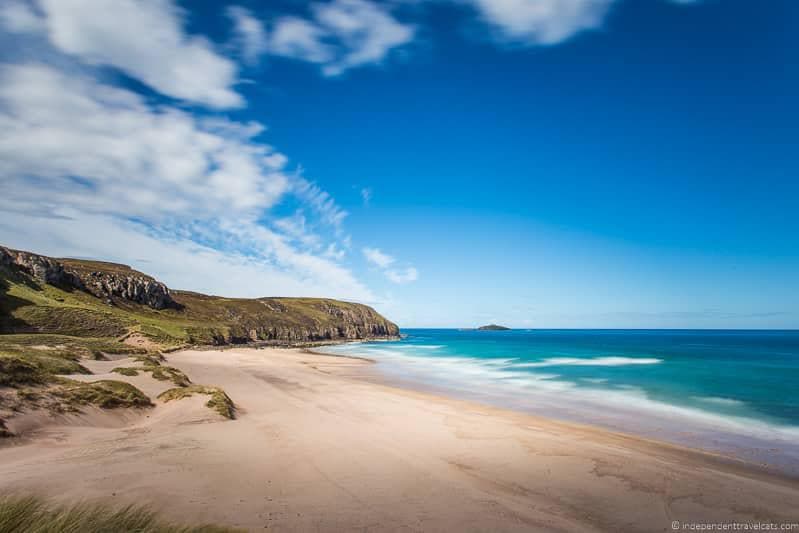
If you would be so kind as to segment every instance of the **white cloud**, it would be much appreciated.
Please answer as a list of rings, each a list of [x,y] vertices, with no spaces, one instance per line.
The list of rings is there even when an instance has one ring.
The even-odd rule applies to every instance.
[[[167,0],[37,0],[43,15],[41,22],[52,45],[61,52],[78,58],[87,64],[112,66],[141,81],[161,93],[179,99],[221,108],[238,107],[245,103],[232,87],[237,82],[237,67],[233,62],[215,52],[210,42],[203,37],[187,35],[183,30],[183,13]]]
[[[36,177],[38,185],[62,202],[78,204],[89,211],[105,210],[111,200],[117,212],[128,216],[178,215],[199,210],[209,214],[218,214],[228,209],[263,209],[272,205],[289,189],[289,179],[271,166],[275,153],[270,147],[249,141],[258,128],[221,120],[202,122],[185,112],[173,108],[148,106],[137,94],[39,64],[0,65],[0,170],[9,189],[2,200],[10,202],[22,201],[29,191],[29,177]]]
[[[416,31],[413,26],[401,23],[386,8],[368,0],[335,0],[327,3],[315,3],[311,5],[312,20],[292,16],[282,17],[275,21],[270,37],[269,52],[276,55],[322,64],[323,73],[330,76],[338,75],[348,69],[362,65],[382,63],[392,49],[411,42]]]
[[[608,11],[617,0],[468,0],[477,10],[483,19],[498,30],[501,40],[530,45],[553,45],[563,42],[583,31],[599,28],[603,23]],[[698,0],[670,0],[682,4],[694,3]]]
[[[408,267],[408,268],[396,270],[387,270],[385,273],[387,278],[392,282],[400,284],[415,281],[418,279],[418,272],[416,268],[412,267]]]
[[[7,31],[15,33],[31,33],[35,34],[43,32],[45,28],[44,22],[39,14],[36,13],[29,4],[20,0],[7,0],[0,8],[0,22]]]
[[[367,301],[373,296],[338,260],[342,257],[336,246],[324,249],[307,227],[304,215],[276,221],[273,230],[263,225],[268,210],[290,194],[318,213],[325,223],[340,223],[344,213],[325,191],[305,179],[284,174],[285,156],[253,139],[265,129],[258,123],[238,123],[223,119],[200,119],[174,107],[150,105],[136,93],[40,64],[0,65],[0,175],[3,181],[0,208],[9,215],[0,226],[0,242],[37,251],[115,259],[129,259],[131,243],[139,243],[138,256],[153,260],[153,273],[170,272],[173,286],[221,293],[235,285],[235,294],[258,296],[272,286],[272,294],[315,294]],[[194,253],[210,278],[204,282],[186,272],[195,268]],[[244,278],[230,279],[235,272],[273,276],[269,283]]]
[[[292,192],[306,203],[320,215],[325,222],[340,232],[341,226],[348,213],[339,207],[331,195],[314,183],[305,179],[298,173],[292,181]]]
[[[326,75],[337,75],[350,68],[364,64],[381,62],[391,49],[410,42],[414,35],[414,28],[399,22],[386,10],[374,3],[363,0],[336,0],[327,4],[315,4],[313,8],[317,21],[341,41],[344,51],[336,60],[326,65],[323,70]]]
[[[415,267],[397,268],[389,268],[397,262],[394,257],[383,252],[377,248],[363,247],[362,252],[367,261],[380,268],[388,280],[394,283],[401,284],[418,280],[418,271]]]
[[[373,194],[373,192],[371,188],[367,187],[360,189],[360,194],[364,205],[367,206],[370,204]]]
[[[315,63],[324,63],[332,60],[335,54],[333,47],[324,42],[326,31],[312,22],[298,17],[289,16],[278,19],[275,23],[269,39],[268,51],[272,54],[292,58]]]
[[[324,277],[309,275],[264,259],[221,250],[180,237],[165,239],[147,234],[134,224],[124,222],[112,216],[89,214],[71,211],[68,218],[57,219],[21,214],[0,219],[0,242],[11,247],[30,250],[56,257],[82,257],[103,259],[128,264],[163,281],[171,288],[192,290],[231,297],[296,296],[325,296],[365,302],[375,302],[375,296],[342,267],[324,268]]]
[[[381,268],[386,268],[395,262],[395,258],[387,254],[376,248],[365,247],[362,251],[366,259],[371,263]]]
[[[305,246],[311,248],[317,248],[322,245],[320,236],[312,232],[306,217],[302,210],[298,210],[291,216],[277,219],[274,225],[286,235]]]
[[[609,7],[614,0],[470,0],[479,11],[485,20],[499,29],[504,38],[519,42],[548,45],[561,42],[582,31],[600,26]]]
[[[237,41],[242,51],[244,59],[249,63],[256,63],[260,55],[266,51],[268,45],[266,33],[260,21],[252,15],[250,11],[240,6],[229,6],[226,12],[233,22]]]

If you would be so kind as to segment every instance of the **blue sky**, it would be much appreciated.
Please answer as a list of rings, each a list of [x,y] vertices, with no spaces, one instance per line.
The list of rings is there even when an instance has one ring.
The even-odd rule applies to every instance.
[[[172,2],[168,0],[13,0],[0,7],[0,210],[0,243],[49,254],[118,260],[157,276],[173,287],[237,296],[318,295],[368,302],[404,327],[473,326],[493,321],[519,327],[799,327],[799,161],[795,147],[799,134],[799,5],[792,1],[710,0],[483,0],[264,2]]]

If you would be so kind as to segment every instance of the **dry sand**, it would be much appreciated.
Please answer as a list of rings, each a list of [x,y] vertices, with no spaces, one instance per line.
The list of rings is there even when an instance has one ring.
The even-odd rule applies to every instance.
[[[16,420],[12,424],[28,423],[29,439],[0,448],[0,491],[32,491],[65,500],[98,499],[151,504],[171,519],[286,531],[670,531],[674,522],[799,522],[799,482],[711,455],[577,425],[558,422],[392,387],[379,381],[366,361],[275,349],[238,349],[223,351],[187,351],[168,355],[169,363],[185,371],[195,383],[222,386],[239,406],[239,419],[229,422],[203,406],[204,396],[163,404],[138,416],[91,413],[34,429],[41,419]],[[130,380],[151,396],[170,386],[144,375],[129,379],[112,373],[113,378]],[[106,372],[121,362],[96,362],[95,372]]]

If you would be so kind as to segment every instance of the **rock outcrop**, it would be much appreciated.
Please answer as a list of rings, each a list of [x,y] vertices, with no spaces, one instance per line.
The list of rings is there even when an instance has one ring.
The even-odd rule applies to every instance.
[[[258,316],[238,316],[238,324],[230,329],[230,337],[225,342],[276,341],[295,342],[337,340],[351,340],[373,338],[391,338],[399,336],[399,328],[394,324],[383,317],[372,308],[361,304],[350,304],[328,300],[320,300],[311,306],[331,316],[331,320],[312,321],[306,325],[286,325],[276,324],[268,320],[263,320]],[[264,298],[258,300],[271,310],[286,313],[290,312],[280,302],[278,298],[272,299]]]
[[[111,272],[107,270],[94,270],[85,267],[75,268],[71,266],[72,260],[60,260],[28,252],[0,247],[0,264],[16,268],[41,282],[72,290],[75,289],[87,292],[110,303],[116,298],[150,307],[154,309],[179,308],[179,306],[172,298],[166,285],[152,278],[123,265],[116,265],[118,272]],[[84,265],[92,265],[89,261]]]
[[[97,271],[85,273],[82,280],[87,291],[98,297],[107,299],[117,297],[132,302],[141,304],[156,309],[178,308],[179,306],[172,298],[166,285],[152,278],[138,274],[122,275]]]
[[[44,283],[70,288],[85,289],[79,277],[68,271],[55,259],[27,252],[0,247],[0,265],[8,267],[14,267],[23,272]]]

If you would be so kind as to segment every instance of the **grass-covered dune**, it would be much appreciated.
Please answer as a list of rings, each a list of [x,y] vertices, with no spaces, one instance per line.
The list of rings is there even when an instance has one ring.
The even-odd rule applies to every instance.
[[[176,346],[186,344],[219,344],[260,341],[289,343],[396,336],[399,329],[369,306],[321,298],[266,298],[248,299],[211,296],[185,291],[170,290],[152,277],[119,264],[71,259],[57,259],[0,247],[0,333],[46,333],[95,338],[117,338],[135,331],[164,346]]]
[[[17,532],[40,533],[72,532],[91,533],[133,532],[140,533],[219,533],[232,532],[236,530],[212,525],[178,525],[164,521],[154,512],[143,506],[111,507],[107,505],[83,503],[68,505],[57,505],[33,496],[0,496],[0,533],[13,533]]]

